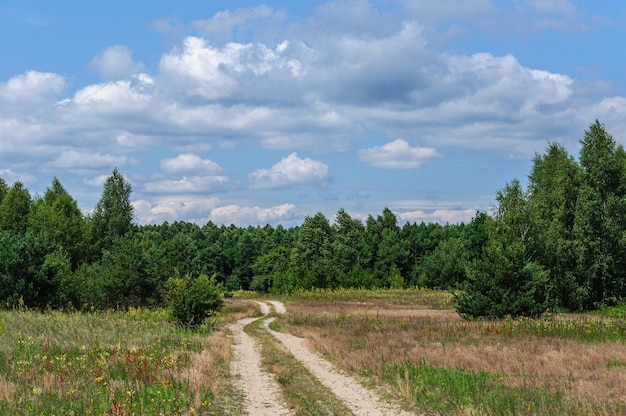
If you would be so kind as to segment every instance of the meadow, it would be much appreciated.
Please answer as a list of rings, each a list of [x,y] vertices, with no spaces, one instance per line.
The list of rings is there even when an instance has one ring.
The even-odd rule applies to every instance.
[[[236,414],[236,394],[229,386],[230,340],[222,326],[212,321],[195,332],[182,330],[170,320],[166,310],[130,309],[124,312],[113,311],[84,313],[51,311],[39,312],[23,310],[0,312],[3,330],[0,336],[0,414],[11,415],[163,415]],[[257,311],[251,305],[232,302],[223,314],[232,319]]]
[[[345,371],[361,376],[368,384],[380,388],[389,399],[419,414],[470,415],[616,415],[626,413],[626,323],[622,308],[607,309],[598,314],[556,314],[537,319],[506,319],[498,321],[464,321],[453,310],[453,298],[445,292],[413,289],[372,291],[352,289],[299,291],[283,299],[289,312],[276,318],[271,327],[308,338],[308,344]],[[225,310],[195,332],[181,329],[171,321],[166,310],[134,309],[91,313],[17,310],[0,312],[0,415],[242,415],[241,396],[229,383],[230,343],[225,324],[259,313],[247,294],[237,293],[234,299],[227,299]],[[323,414],[331,405],[339,415],[342,403],[332,404],[331,396],[317,413],[308,411],[324,392],[309,381],[307,373],[256,324],[248,329],[262,347],[265,365],[276,374],[297,414]]]
[[[296,294],[286,303],[290,314],[278,318],[275,324],[277,328],[309,339],[309,345],[346,371],[364,376],[374,385],[385,386],[389,396],[416,412],[451,415],[508,415],[519,414],[542,415],[617,415],[626,413],[626,324],[621,310],[608,310],[603,314],[587,314],[547,315],[540,319],[507,319],[496,321],[463,321],[452,309],[452,299],[449,294],[429,290],[379,291],[340,290],[311,292]]]

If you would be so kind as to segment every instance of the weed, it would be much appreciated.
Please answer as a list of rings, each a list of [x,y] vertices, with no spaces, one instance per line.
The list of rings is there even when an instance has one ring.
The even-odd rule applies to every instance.
[[[13,311],[1,313],[7,330],[0,336],[0,414],[23,415],[39,414],[90,415],[117,415],[186,414],[205,411],[214,405],[216,394],[228,383],[223,379],[229,358],[222,356],[229,339],[219,330],[211,337],[182,330],[167,320],[167,314],[160,310],[132,309],[127,312],[79,313]],[[191,367],[198,367],[203,373],[194,373],[194,377],[189,377]]]

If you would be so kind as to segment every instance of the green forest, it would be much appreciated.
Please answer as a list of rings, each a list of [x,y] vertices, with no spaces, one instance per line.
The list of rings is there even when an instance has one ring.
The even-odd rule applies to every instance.
[[[305,218],[302,224],[293,228],[219,226],[210,222],[202,226],[186,222],[140,225],[133,222],[132,187],[116,168],[104,183],[101,197],[91,214],[86,216],[56,177],[43,194],[34,196],[18,181],[10,185],[0,177],[0,304],[4,307],[52,308],[85,310],[163,305],[180,284],[209,275],[226,292],[242,289],[280,294],[310,288],[396,288],[412,286],[450,290],[455,294],[458,312],[465,317],[537,316],[547,311],[585,311],[620,302],[626,294],[626,153],[598,120],[585,130],[577,160],[559,143],[550,143],[544,153],[535,155],[525,190],[518,179],[509,180],[497,194],[492,212],[478,212],[468,224],[398,223],[397,217],[387,208],[363,221],[353,218],[342,208],[330,219],[320,213]]]

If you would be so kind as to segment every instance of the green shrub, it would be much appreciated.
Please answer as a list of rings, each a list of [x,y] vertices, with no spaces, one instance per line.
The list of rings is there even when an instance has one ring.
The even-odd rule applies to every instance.
[[[172,316],[177,320],[179,324],[186,328],[195,329],[202,325],[205,319],[219,311],[223,305],[220,288],[216,283],[214,277],[210,279],[205,275],[201,275],[193,281],[190,277],[184,278],[177,277],[168,279],[166,286],[167,286],[168,299],[171,310]]]

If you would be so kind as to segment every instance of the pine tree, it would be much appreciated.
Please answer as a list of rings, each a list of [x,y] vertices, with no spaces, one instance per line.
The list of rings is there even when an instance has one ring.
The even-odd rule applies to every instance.
[[[90,226],[92,242],[98,255],[105,249],[109,249],[117,238],[121,237],[133,229],[133,207],[130,201],[132,188],[119,171],[115,168],[112,173],[105,181],[102,197],[98,202],[91,217]]]

